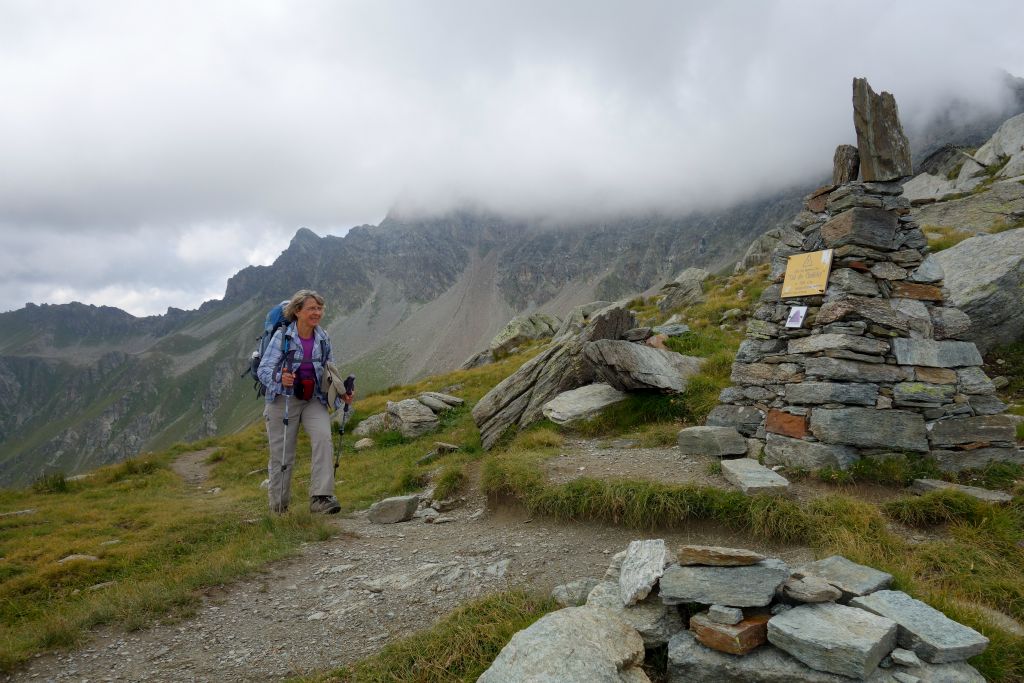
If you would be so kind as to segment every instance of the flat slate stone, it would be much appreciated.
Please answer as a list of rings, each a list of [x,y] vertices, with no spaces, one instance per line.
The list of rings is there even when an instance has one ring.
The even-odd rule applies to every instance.
[[[836,555],[803,566],[794,571],[794,575],[799,577],[812,576],[823,579],[843,592],[843,600],[865,595],[888,587],[892,583],[893,577],[889,574],[870,567],[855,563],[842,556]]]
[[[683,545],[676,552],[676,562],[681,566],[701,565],[708,566],[748,566],[757,564],[766,559],[763,555],[750,550],[715,546],[691,545]]]
[[[895,410],[880,410],[854,407],[830,410],[826,409],[816,409],[812,412],[810,428],[815,437],[826,443],[842,444],[864,448],[901,449],[927,453],[929,446],[923,417],[915,412]]]
[[[1004,415],[991,415],[993,416],[960,417],[937,421],[929,425],[929,432],[928,436],[933,448],[946,448],[959,445],[978,443],[998,443],[1013,444],[1016,439],[1015,425],[1011,419]]]
[[[931,663],[946,663],[964,660],[984,651],[989,643],[988,639],[973,629],[950,619],[941,612],[901,591],[884,590],[851,600],[850,604],[892,620],[898,625],[898,641],[900,646],[914,652],[922,659]]]
[[[892,346],[898,365],[913,365],[950,368],[968,366],[982,366],[983,360],[976,346],[971,342],[953,341],[947,340],[939,341],[916,339],[897,338],[893,340]]]
[[[786,598],[801,603],[834,602],[842,597],[842,592],[820,577],[806,576],[802,578],[791,577],[784,582],[780,588],[781,594]]]
[[[875,297],[866,297],[850,295],[844,295],[834,298],[830,297],[822,306],[815,318],[815,324],[824,325],[846,320],[863,320],[890,328],[904,333],[910,331],[907,321],[889,305],[887,300]]]
[[[746,495],[786,493],[790,482],[777,473],[754,460],[746,458],[732,460],[725,460],[721,462],[723,476],[731,483],[739,488]]]
[[[921,494],[933,491],[946,490],[959,492],[984,502],[999,504],[1004,504],[1012,501],[1012,496],[1004,492],[988,490],[984,488],[962,485],[941,480],[929,479],[915,479],[910,488],[912,492]]]
[[[843,334],[814,334],[806,337],[788,340],[788,350],[789,354],[812,353],[829,350],[848,350],[865,354],[885,355],[890,349],[890,342],[866,337]]]
[[[769,433],[766,437],[764,456],[764,463],[769,466],[782,465],[811,470],[816,470],[828,467],[844,470],[860,459],[857,449],[842,445],[805,441]]]
[[[663,539],[632,540],[626,551],[626,555],[620,567],[619,584],[622,605],[631,605],[647,597],[667,566],[674,560]]]
[[[956,385],[939,385],[922,382],[904,382],[893,385],[893,400],[895,405],[901,407],[934,407],[952,402],[956,392]]]
[[[969,469],[979,469],[995,462],[1003,462],[1024,465],[1024,451],[1014,447],[998,448],[994,447],[969,450],[949,450],[943,449],[933,450],[929,453],[936,461],[940,469],[945,472],[958,472]]]
[[[759,363],[747,363],[735,362],[730,377],[733,384],[749,385],[782,384],[801,381],[803,377],[802,367],[794,363],[781,363],[777,364]]]
[[[590,419],[600,414],[607,407],[628,398],[628,394],[603,383],[596,383],[561,393],[543,406],[542,411],[543,415],[557,424],[566,424],[582,420]]]
[[[715,651],[700,644],[690,631],[680,631],[668,643],[668,682],[674,683],[849,683],[851,678],[814,670],[770,644],[763,645],[745,656],[737,656]],[[963,662],[951,664],[925,664],[914,670],[914,675],[923,683],[985,683],[985,679],[974,668]],[[865,680],[869,683],[893,683],[892,669],[878,668]]]
[[[768,638],[770,642],[814,669],[865,680],[872,674],[880,662],[896,646],[897,628],[895,621],[856,608],[830,603],[819,603],[800,606],[773,617],[768,624]]]
[[[862,383],[806,382],[795,384],[787,384],[785,390],[785,399],[788,404],[805,404],[809,405],[831,403],[871,406],[875,405],[879,388],[876,384]]]
[[[753,436],[762,425],[765,417],[764,411],[752,406],[717,405],[709,414],[706,420],[706,426],[727,427],[732,427],[745,436]]]
[[[733,625],[738,623],[743,620],[743,613],[741,609],[732,607],[728,607],[720,605],[712,605],[709,609],[707,615],[710,620],[720,624]]]
[[[698,613],[690,618],[689,627],[695,634],[700,643],[715,650],[735,655],[744,655],[761,645],[767,642],[767,623],[771,615],[765,614],[754,615],[731,625],[719,623],[710,618],[707,613]]]
[[[730,455],[742,455],[746,453],[747,445],[743,436],[733,427],[697,426],[682,429],[679,433],[677,440],[680,451],[685,454],[706,455],[718,457]]]
[[[758,607],[770,604],[777,588],[790,574],[789,567],[779,559],[767,559],[757,564],[739,567],[686,566],[672,565],[665,572],[660,581],[660,597],[665,604],[672,605],[686,603],[717,604],[738,607]]]
[[[821,229],[821,235],[827,248],[835,248],[847,245],[856,245],[889,251],[893,246],[898,217],[893,213],[880,208],[872,208],[854,207],[825,222]]]
[[[851,382],[882,383],[888,383],[901,381],[907,378],[907,371],[897,366],[884,364],[876,364],[826,357],[807,358],[805,364],[806,377]]]
[[[880,296],[880,291],[873,278],[849,268],[841,268],[833,271],[829,277],[826,295],[833,296],[843,294],[849,294],[861,296]]]

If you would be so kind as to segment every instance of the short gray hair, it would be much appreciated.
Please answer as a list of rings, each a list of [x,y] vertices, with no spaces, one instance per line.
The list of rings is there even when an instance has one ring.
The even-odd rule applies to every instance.
[[[313,290],[303,289],[295,293],[291,298],[284,310],[284,317],[288,320],[293,322],[296,318],[298,313],[303,307],[308,298],[312,298],[321,306],[325,305],[325,298]]]

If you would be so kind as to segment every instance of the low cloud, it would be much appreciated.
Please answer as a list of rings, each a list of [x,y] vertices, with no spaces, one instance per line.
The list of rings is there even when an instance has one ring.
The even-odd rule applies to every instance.
[[[954,3],[682,2],[254,2],[64,2],[0,0],[0,159],[0,225],[5,249],[16,249],[18,265],[0,277],[0,311],[35,302],[83,301],[119,305],[136,314],[159,313],[169,305],[192,307],[222,292],[227,277],[245,265],[270,262],[299,226],[340,235],[353,225],[378,221],[390,208],[433,213],[466,203],[504,212],[565,216],[644,210],[684,211],[716,206],[827,174],[834,145],[854,141],[849,83],[855,75],[895,94],[908,129],[923,126],[953,95],[994,110],[1004,96],[997,68],[1024,75],[1018,35],[1024,12],[1015,1],[969,6]]]

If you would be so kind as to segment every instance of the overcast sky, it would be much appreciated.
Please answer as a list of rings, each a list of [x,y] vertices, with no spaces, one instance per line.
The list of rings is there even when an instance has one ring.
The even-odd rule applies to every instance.
[[[141,316],[222,296],[227,277],[246,265],[271,263],[301,225],[321,234],[342,234],[353,225],[378,222],[396,204],[408,211],[438,211],[467,201],[496,210],[559,215],[654,209],[684,211],[814,179],[828,173],[835,144],[853,142],[851,78],[866,75],[876,89],[894,92],[907,127],[920,123],[953,93],[994,107],[1000,97],[995,68],[1024,76],[1024,4],[1017,0],[983,2],[799,1],[761,2],[550,0],[313,1],[0,0],[0,248],[0,311],[72,300],[117,306]]]

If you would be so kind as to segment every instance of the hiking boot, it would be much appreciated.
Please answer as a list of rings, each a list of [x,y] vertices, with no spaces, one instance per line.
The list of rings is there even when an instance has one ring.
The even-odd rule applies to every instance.
[[[328,496],[313,496],[310,501],[310,512],[320,514],[335,514],[339,512],[341,508],[340,504],[334,495]]]

